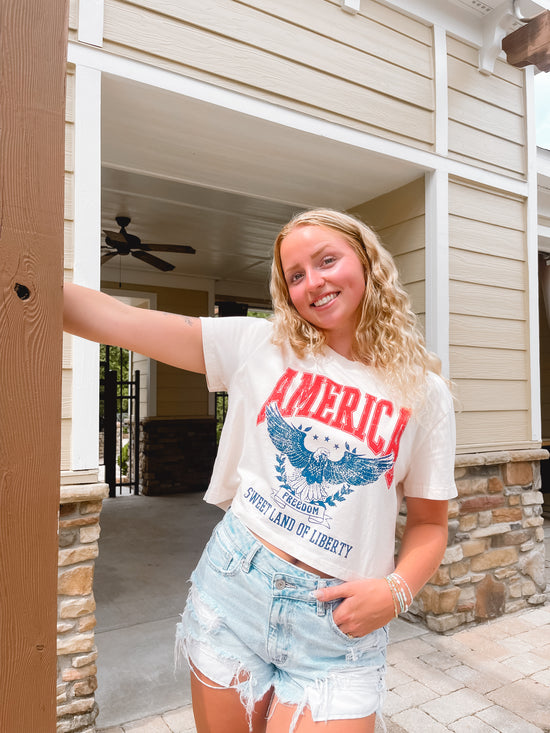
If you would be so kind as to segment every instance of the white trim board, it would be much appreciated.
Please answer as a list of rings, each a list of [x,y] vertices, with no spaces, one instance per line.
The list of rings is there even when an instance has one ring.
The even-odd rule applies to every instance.
[[[104,0],[79,0],[78,9],[78,40],[84,43],[91,44],[100,47],[103,45],[104,6]]]
[[[537,196],[538,192],[537,173],[537,157],[534,88],[534,72],[533,67],[528,67],[525,73],[527,129],[527,163],[528,189],[526,227],[528,275],[529,339],[531,409],[531,439],[539,442],[542,438],[541,412],[539,310],[538,295],[539,291],[538,268],[538,209]]]
[[[435,150],[438,155],[444,156],[448,156],[448,76],[447,53],[447,35],[445,29],[440,26],[434,26],[433,30],[434,38],[434,62],[435,92]]]
[[[74,185],[74,253],[73,282],[99,290],[100,276],[100,253],[99,249],[101,212],[101,73],[96,69],[77,65],[75,72],[75,162]],[[73,336],[71,427],[71,470],[97,469],[99,460],[98,426],[99,422],[99,345],[95,343]]]
[[[425,199],[426,244],[425,255],[426,341],[427,348],[437,354],[441,360],[443,376],[450,377],[449,337],[449,218],[448,214],[449,204],[448,186],[449,182],[448,175],[440,170],[426,174]]]

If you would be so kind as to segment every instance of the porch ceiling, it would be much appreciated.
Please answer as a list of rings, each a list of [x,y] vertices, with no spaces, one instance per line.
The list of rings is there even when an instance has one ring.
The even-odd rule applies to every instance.
[[[170,287],[178,274],[218,280],[217,292],[224,292],[221,280],[266,292],[271,246],[280,227],[296,210],[321,205],[344,210],[406,183],[423,174],[420,168],[346,145],[165,91],[104,74],[102,108],[102,229],[116,230],[115,215],[131,216],[130,231],[146,242],[193,245],[198,252],[194,255],[157,254],[175,265],[173,273],[158,273],[159,282]],[[158,271],[132,257],[116,258],[102,268],[102,279],[119,279],[120,268],[136,282],[140,272],[149,276]]]

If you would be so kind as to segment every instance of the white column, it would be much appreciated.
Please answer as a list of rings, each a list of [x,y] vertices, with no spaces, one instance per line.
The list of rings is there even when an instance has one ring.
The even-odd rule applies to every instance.
[[[74,185],[74,263],[73,282],[99,290],[100,282],[101,192],[101,72],[78,64],[75,76],[75,162]],[[73,360],[71,466],[72,470],[82,470],[98,468],[99,396],[99,345],[73,336]]]
[[[442,361],[442,373],[448,378],[449,371],[449,239],[448,210],[449,206],[448,185],[448,174],[440,169],[426,174],[426,246],[425,250],[426,324],[426,340],[428,349],[436,353]]]
[[[529,307],[529,341],[530,375],[531,423],[531,436],[533,441],[542,441],[541,413],[540,370],[539,313],[538,295],[539,291],[538,278],[538,202],[536,129],[535,116],[534,81],[534,66],[529,66],[525,70],[527,145],[527,176],[528,190],[526,223]]]

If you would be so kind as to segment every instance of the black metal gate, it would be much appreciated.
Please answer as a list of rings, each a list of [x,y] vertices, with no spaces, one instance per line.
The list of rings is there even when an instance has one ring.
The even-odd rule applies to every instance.
[[[105,470],[105,481],[109,486],[109,496],[114,497],[126,490],[130,493],[139,494],[139,472],[140,426],[139,401],[140,387],[140,370],[135,371],[133,380],[122,378],[122,369],[116,370],[110,368],[110,357],[113,347],[105,346],[105,361],[101,361],[102,375],[100,382],[100,429],[103,433],[103,455]]]

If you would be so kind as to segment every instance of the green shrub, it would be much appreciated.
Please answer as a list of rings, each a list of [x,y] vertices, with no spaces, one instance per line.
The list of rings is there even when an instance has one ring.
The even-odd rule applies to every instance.
[[[129,447],[129,442],[123,445],[120,455],[117,458],[117,463],[120,467],[122,476],[127,476],[128,474]]]

